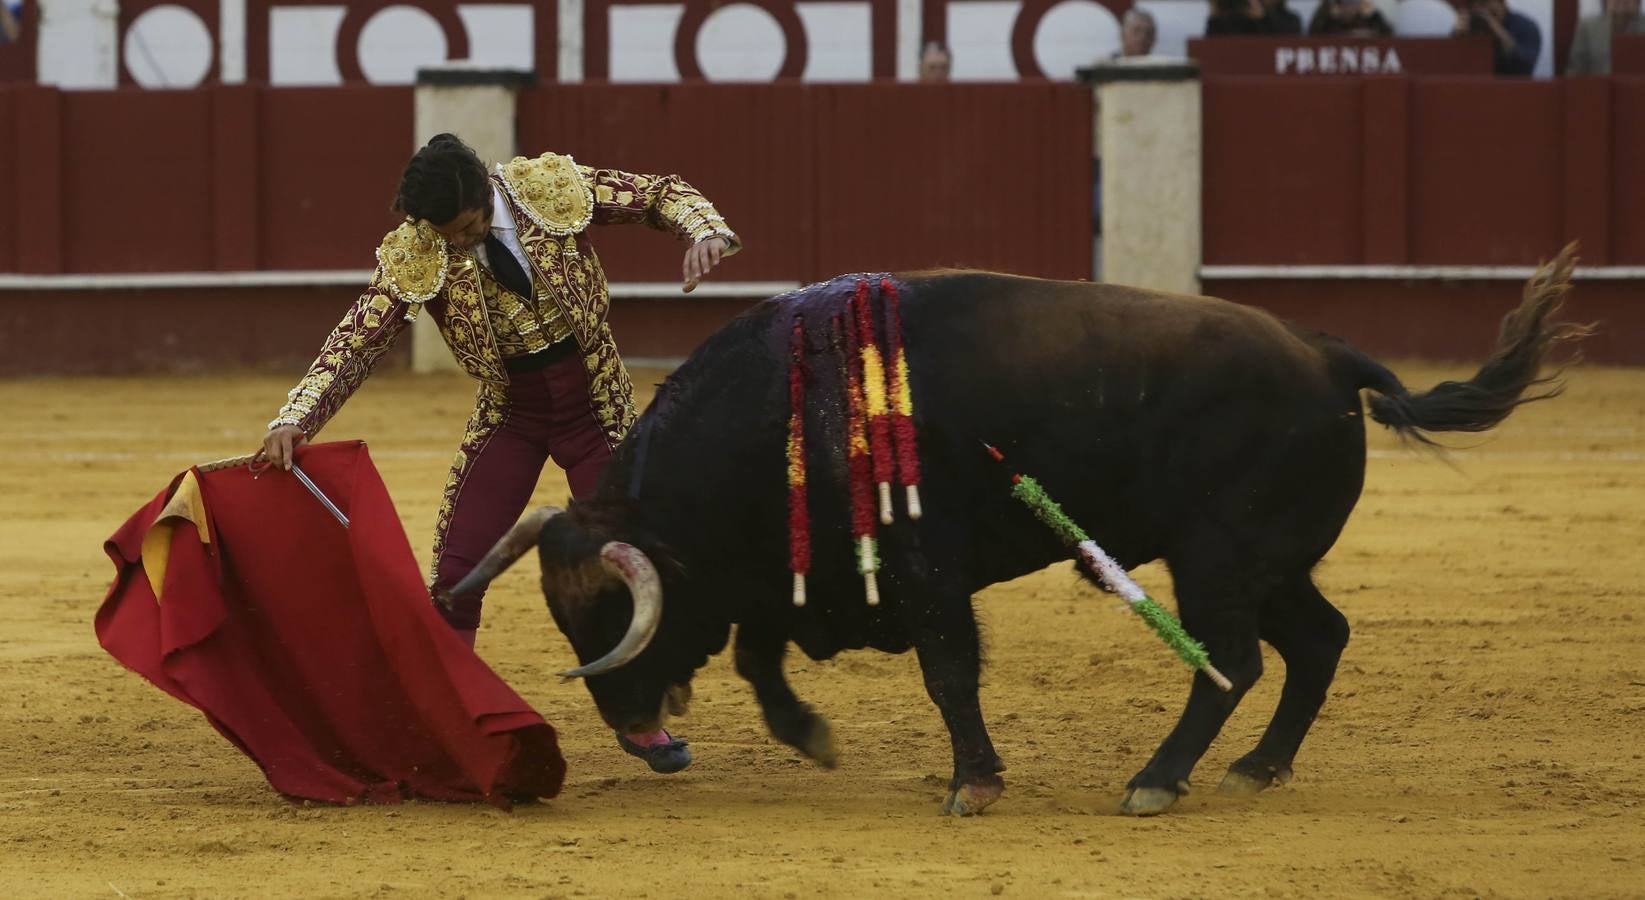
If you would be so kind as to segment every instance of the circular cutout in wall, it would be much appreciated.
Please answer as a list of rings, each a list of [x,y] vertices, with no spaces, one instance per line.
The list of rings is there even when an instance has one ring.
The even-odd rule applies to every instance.
[[[1065,0],[1048,9],[1038,23],[1033,40],[1034,57],[1041,71],[1046,77],[1058,80],[1072,80],[1075,69],[1091,65],[1099,58],[1117,50],[1120,45],[1120,24],[1112,12],[1102,5],[1091,0]]]
[[[696,53],[703,76],[711,81],[770,81],[779,75],[787,54],[787,39],[777,18],[766,10],[749,3],[736,3],[719,8],[707,16],[697,34]]]
[[[410,84],[415,82],[418,69],[447,61],[448,45],[445,32],[438,20],[423,9],[407,5],[395,5],[382,10],[371,17],[362,28],[357,45],[357,57],[362,75],[373,84]]]
[[[145,88],[191,88],[199,86],[211,71],[215,55],[214,41],[209,29],[197,13],[182,6],[167,4],[143,11],[127,28],[122,45],[125,68],[136,83]]]

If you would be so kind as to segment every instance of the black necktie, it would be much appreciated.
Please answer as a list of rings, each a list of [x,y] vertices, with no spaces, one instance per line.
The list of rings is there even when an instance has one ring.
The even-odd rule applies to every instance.
[[[531,282],[513,254],[498,238],[494,232],[488,230],[484,242],[491,271],[498,281],[505,287],[526,298],[531,298]]]

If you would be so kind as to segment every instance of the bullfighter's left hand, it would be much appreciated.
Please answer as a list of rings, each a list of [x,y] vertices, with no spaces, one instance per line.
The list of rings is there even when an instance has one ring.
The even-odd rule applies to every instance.
[[[687,250],[682,267],[683,281],[682,292],[691,293],[706,275],[720,263],[724,252],[729,246],[725,238],[713,237],[697,243]]]

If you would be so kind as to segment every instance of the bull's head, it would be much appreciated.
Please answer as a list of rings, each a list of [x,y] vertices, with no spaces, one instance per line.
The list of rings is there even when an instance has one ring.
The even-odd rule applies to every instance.
[[[543,592],[553,619],[572,645],[581,665],[560,673],[563,678],[584,678],[606,722],[614,728],[627,732],[656,730],[666,714],[683,714],[689,695],[689,670],[676,673],[660,653],[646,653],[663,620],[663,585],[654,564],[638,546],[600,534],[605,530],[586,527],[556,507],[545,507],[532,512],[518,522],[448,594],[455,597],[484,587],[534,545],[539,548]]]

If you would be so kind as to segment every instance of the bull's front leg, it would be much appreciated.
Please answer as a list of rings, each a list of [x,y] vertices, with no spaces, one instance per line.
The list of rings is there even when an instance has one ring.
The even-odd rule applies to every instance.
[[[826,768],[837,766],[839,753],[828,721],[797,697],[786,680],[782,665],[788,643],[785,635],[757,626],[745,624],[738,627],[734,653],[735,669],[753,688],[771,734]]]
[[[934,595],[905,608],[928,693],[940,710],[950,735],[954,760],[954,773],[941,812],[962,817],[977,814],[1000,797],[1005,785],[999,773],[1006,769],[993,747],[980,711],[979,690],[981,647],[970,596],[939,596]]]

